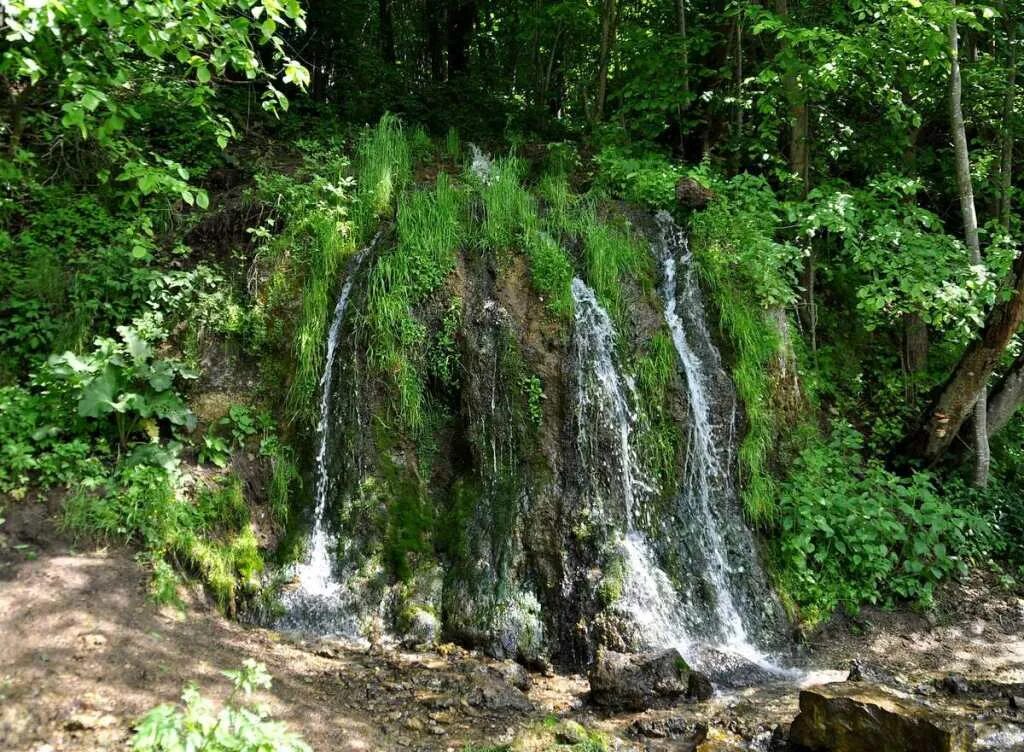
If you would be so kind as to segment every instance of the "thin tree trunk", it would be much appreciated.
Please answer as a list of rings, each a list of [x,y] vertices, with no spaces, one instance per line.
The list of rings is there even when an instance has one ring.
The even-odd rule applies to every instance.
[[[1004,18],[1006,38],[1008,72],[1003,104],[999,178],[998,219],[1004,230],[1009,231],[1012,204],[1011,192],[1012,186],[1013,138],[1013,120],[1015,108],[1016,66],[1015,37],[1016,21],[1004,0],[1001,4],[1001,10]]]
[[[988,400],[986,422],[987,433],[990,438],[1003,429],[1024,401],[1024,352],[1014,360],[1014,361],[1001,381],[992,389]]]
[[[969,154],[961,102],[961,78],[959,61],[957,24],[954,18],[949,24],[949,39],[951,62],[950,91],[950,115],[955,157],[955,170],[966,243],[972,265],[982,264],[976,210],[970,168]],[[975,455],[974,485],[982,488],[987,485],[990,460],[990,454],[986,424],[986,375],[976,392],[973,408],[973,439]]]
[[[789,111],[790,132],[789,149],[789,169],[798,179],[799,198],[806,198],[809,190],[809,114],[805,93],[799,81],[791,55],[791,46],[784,36],[781,42],[781,55],[784,67],[782,79],[783,89]],[[799,309],[800,321],[807,330],[814,350],[816,345],[816,305],[814,297],[816,272],[813,246],[809,246],[801,276],[801,285],[803,289],[803,301]],[[789,22],[788,0],[775,0],[775,12],[785,23]]]
[[[448,11],[448,59],[449,75],[463,73],[468,69],[469,59],[469,46],[473,28],[476,22],[477,8],[475,0],[450,0]]]
[[[1024,320],[1024,253],[1014,261],[1009,299],[998,302],[990,311],[980,335],[968,345],[952,373],[930,406],[919,426],[905,440],[899,449],[906,455],[919,458],[932,465],[943,456],[977,403],[978,398],[1006,348]]]
[[[394,64],[396,61],[394,27],[392,10],[393,0],[378,0],[380,31],[380,42],[382,58],[389,64]]]
[[[594,122],[599,122],[603,120],[611,55],[614,43],[617,28],[619,4],[617,0],[604,0],[602,8],[601,21],[601,34],[598,65],[596,94],[594,108]]]
[[[431,79],[435,82],[441,82],[444,78],[443,39],[442,34],[443,14],[445,6],[443,0],[429,0],[425,3],[428,54],[430,62]]]
[[[741,8],[737,14],[735,24],[736,45],[735,50],[735,94],[736,102],[734,128],[734,139],[742,138],[743,122],[743,104],[742,100],[743,82],[743,12]]]
[[[679,31],[682,44],[683,66],[682,74],[684,94],[688,103],[689,99],[690,85],[690,70],[688,44],[687,19],[686,13],[685,0],[677,0],[677,10]]]

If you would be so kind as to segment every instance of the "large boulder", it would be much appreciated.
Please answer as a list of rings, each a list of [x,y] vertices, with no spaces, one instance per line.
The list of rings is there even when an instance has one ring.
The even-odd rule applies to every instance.
[[[945,718],[904,694],[884,687],[848,682],[840,682],[814,687],[801,691],[799,699],[800,712],[791,725],[789,738],[790,748],[797,752],[923,752],[965,752],[969,749],[970,731],[954,719]]]
[[[639,653],[622,653],[601,649],[589,674],[590,698],[593,703],[605,708],[619,710],[642,710],[674,700],[687,694],[693,672],[676,649]]]

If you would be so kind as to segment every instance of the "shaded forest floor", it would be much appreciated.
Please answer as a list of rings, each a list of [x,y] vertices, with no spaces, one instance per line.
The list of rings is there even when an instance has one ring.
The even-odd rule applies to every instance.
[[[125,549],[77,550],[57,532],[52,512],[44,504],[14,503],[0,539],[0,749],[40,752],[126,748],[135,719],[154,704],[176,700],[184,684],[194,681],[207,696],[223,699],[228,685],[218,672],[239,666],[249,656],[265,663],[274,678],[274,688],[263,696],[274,714],[302,732],[316,750],[459,750],[517,741],[523,749],[547,749],[552,745],[558,719],[571,718],[611,736],[613,749],[688,749],[664,738],[668,730],[699,721],[706,722],[725,744],[769,734],[773,725],[790,721],[796,713],[797,689],[789,682],[719,696],[711,702],[612,717],[596,715],[586,704],[587,681],[581,676],[532,675],[526,692],[519,669],[453,648],[436,653],[414,653],[325,642],[304,643],[269,630],[252,628],[226,620],[195,596],[184,613],[155,607],[146,596],[148,575]],[[947,588],[935,618],[908,612],[864,611],[857,620],[841,619],[809,638],[809,664],[822,668],[801,682],[843,679],[853,657],[922,682],[955,672],[974,680],[1024,683],[1024,599],[974,580]]]

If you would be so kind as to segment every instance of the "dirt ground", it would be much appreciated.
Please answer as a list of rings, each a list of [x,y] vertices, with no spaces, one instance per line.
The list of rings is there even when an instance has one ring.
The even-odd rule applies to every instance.
[[[515,668],[455,648],[437,653],[413,653],[328,642],[305,643],[269,630],[249,627],[226,620],[194,594],[185,614],[172,609],[156,609],[146,596],[147,575],[126,549],[76,550],[56,532],[52,516],[42,504],[15,504],[0,532],[0,751],[38,752],[127,749],[137,716],[156,704],[176,701],[184,684],[193,682],[212,698],[226,697],[227,681],[219,674],[251,657],[266,664],[275,684],[262,698],[276,716],[300,731],[315,750],[455,750],[507,742],[545,724],[550,717],[572,718],[614,736],[613,747],[624,749],[684,749],[659,739],[658,725],[700,720],[746,738],[769,735],[773,724],[793,719],[799,685],[842,678],[853,657],[923,680],[955,671],[977,680],[1024,683],[1024,599],[979,580],[959,584],[943,592],[939,619],[903,612],[867,611],[855,620],[841,620],[810,639],[810,663],[824,670],[781,684],[721,695],[709,703],[640,714],[598,716],[586,704],[587,681],[581,676],[533,676],[525,696],[511,685],[522,681]]]

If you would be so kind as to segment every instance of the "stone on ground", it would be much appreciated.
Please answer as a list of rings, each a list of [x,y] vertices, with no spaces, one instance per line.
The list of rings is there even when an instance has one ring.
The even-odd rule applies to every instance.
[[[969,730],[954,720],[944,718],[908,696],[883,687],[858,683],[840,682],[810,688],[802,691],[799,698],[800,712],[790,728],[789,743],[794,752],[937,752],[966,752],[969,748]]]
[[[610,709],[643,710],[679,698],[687,693],[691,670],[678,651],[674,649],[632,654],[601,650],[589,675],[591,700],[594,704]]]

